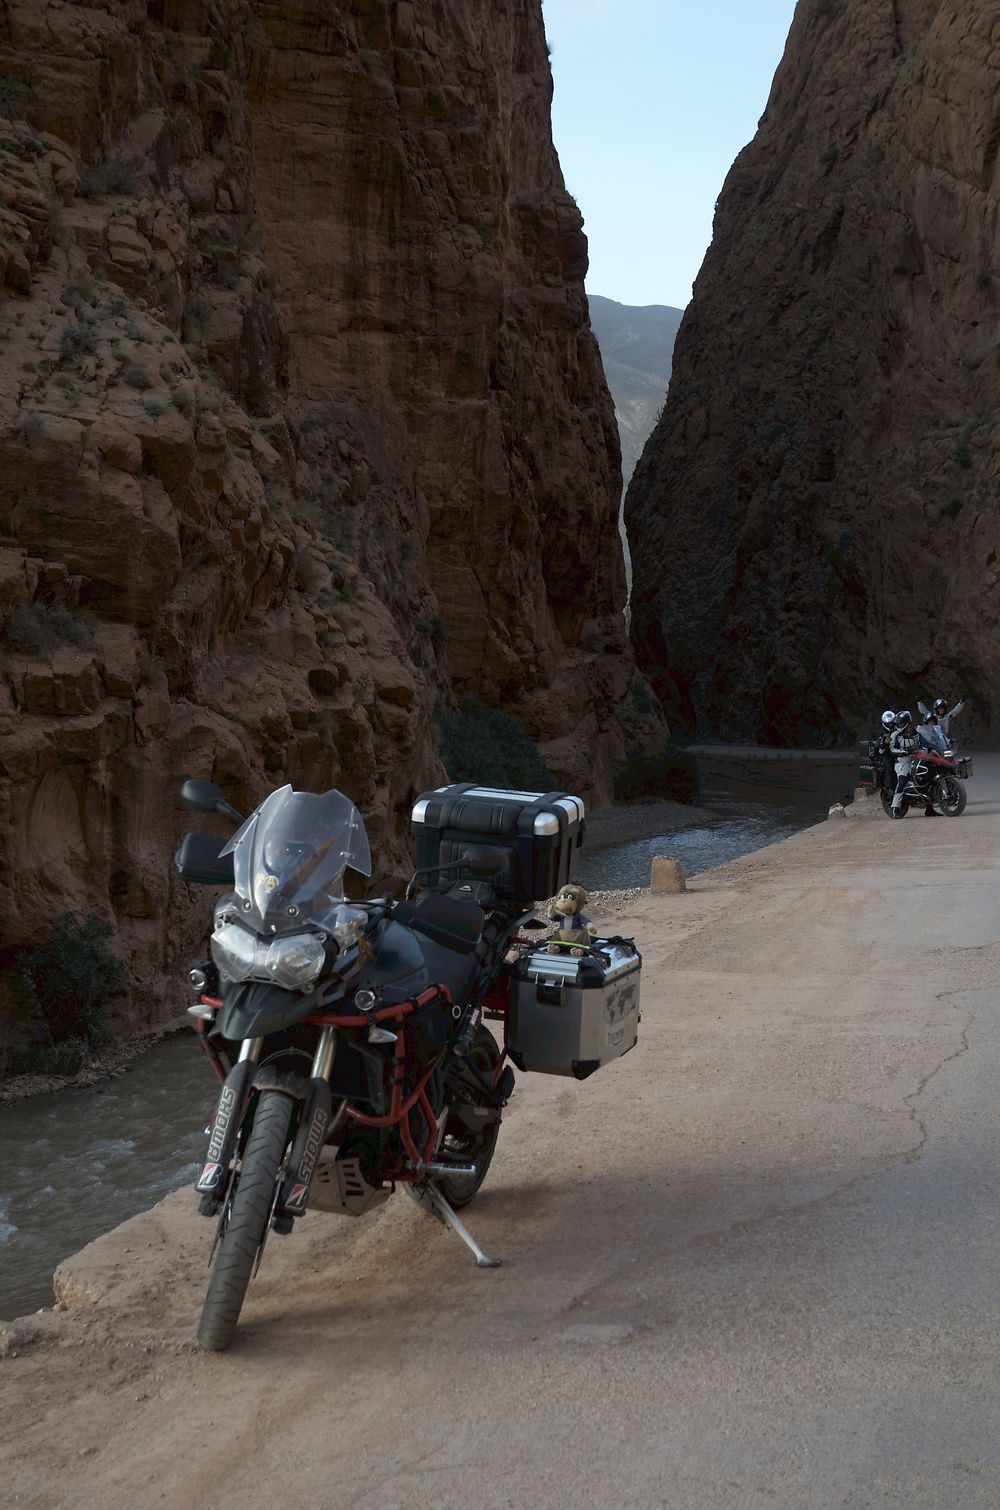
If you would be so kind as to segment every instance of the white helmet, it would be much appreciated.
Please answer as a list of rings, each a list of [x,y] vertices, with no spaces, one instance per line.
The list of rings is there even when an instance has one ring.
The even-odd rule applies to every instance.
[[[890,729],[894,726],[896,718],[896,713],[891,710],[886,710],[881,716],[881,723],[886,729]]]

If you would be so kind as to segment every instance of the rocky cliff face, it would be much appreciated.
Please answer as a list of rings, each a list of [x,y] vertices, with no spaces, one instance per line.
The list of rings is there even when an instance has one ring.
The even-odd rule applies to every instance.
[[[998,462],[1000,399],[1000,258],[997,253],[1000,25],[997,5],[947,0],[801,0],[758,136],[736,160],[718,204],[714,238],[677,341],[667,408],[633,480],[626,507],[636,566],[632,628],[637,651],[681,726],[766,741],[835,742],[868,727],[881,708],[926,695],[972,693],[981,723],[995,733],[1000,714],[994,695],[1000,669]]]
[[[615,531],[618,441],[582,292],[587,250],[578,210],[564,190],[549,131],[550,80],[538,3],[380,0],[318,8],[297,0],[9,0],[0,27],[0,615],[5,633],[0,691],[0,818],[7,889],[0,920],[0,963],[70,909],[114,916],[143,1017],[177,1008],[174,971],[203,931],[205,900],[172,880],[167,859],[185,823],[174,794],[183,774],[213,777],[246,809],[281,781],[317,790],[336,783],[363,807],[382,877],[406,868],[406,814],[414,792],[443,778],[431,725],[441,701],[467,690],[522,716],[562,779],[603,796],[621,749],[633,665],[622,627],[623,571]]]

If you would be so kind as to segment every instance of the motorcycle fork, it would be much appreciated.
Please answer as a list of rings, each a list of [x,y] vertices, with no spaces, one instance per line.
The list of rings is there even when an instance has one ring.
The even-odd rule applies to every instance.
[[[249,1098],[251,1076],[256,1066],[263,1042],[262,1038],[244,1040],[237,1062],[228,1073],[221,1088],[203,1168],[194,1188],[202,1197],[200,1208],[203,1215],[214,1215],[220,1206],[229,1183],[231,1166],[238,1142]]]
[[[307,1210],[310,1187],[330,1127],[332,1115],[332,1094],[330,1082],[337,1046],[336,1029],[328,1024],[322,1029],[312,1063],[308,1085],[300,1114],[298,1126],[275,1203],[275,1214],[279,1220],[302,1215]],[[282,1223],[283,1230],[289,1229]]]

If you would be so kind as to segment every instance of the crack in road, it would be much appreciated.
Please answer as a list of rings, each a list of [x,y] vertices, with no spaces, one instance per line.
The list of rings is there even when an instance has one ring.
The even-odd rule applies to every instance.
[[[918,1142],[902,1156],[902,1163],[912,1163],[920,1158],[930,1136],[927,1125],[914,1104],[932,1081],[946,1065],[963,1056],[969,1049],[969,1033],[976,1018],[976,1012],[966,1008],[969,1015],[961,1030],[959,1047],[936,1063],[920,1080],[915,1090],[903,1097],[903,1102],[919,1132]],[[983,989],[977,986],[958,989],[938,994],[935,999],[953,1007],[957,1011],[961,1009],[950,999],[967,991]]]

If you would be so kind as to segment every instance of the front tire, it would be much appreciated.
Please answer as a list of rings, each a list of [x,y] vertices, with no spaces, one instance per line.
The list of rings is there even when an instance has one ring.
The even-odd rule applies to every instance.
[[[943,776],[938,783],[938,799],[937,804],[943,814],[947,816],[959,816],[965,810],[967,796],[964,785],[956,776]]]
[[[219,1243],[197,1333],[198,1344],[213,1351],[223,1351],[231,1344],[260,1245],[264,1239],[273,1203],[276,1183],[287,1145],[293,1103],[284,1095],[274,1091],[261,1093],[229,1210],[228,1220]]]
[[[891,818],[895,815],[892,806],[892,793],[888,793],[883,789],[881,793],[881,799],[884,812],[887,817]],[[905,817],[909,808],[909,803],[908,799],[904,798],[898,810],[900,817]]]
[[[460,1208],[469,1204],[485,1180],[494,1154],[500,1126],[500,1111],[478,1131],[472,1132],[462,1124],[460,1111],[457,1106],[448,1112],[444,1146],[445,1153],[476,1165],[476,1176],[445,1176],[436,1180],[437,1188],[453,1208]],[[479,1077],[489,1085],[493,1083],[500,1060],[500,1054],[495,1039],[485,1026],[480,1024],[465,1062],[473,1066]]]

